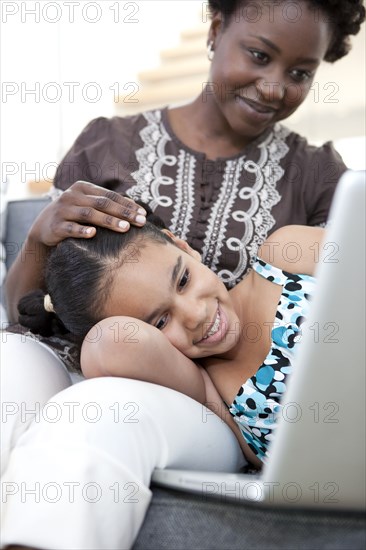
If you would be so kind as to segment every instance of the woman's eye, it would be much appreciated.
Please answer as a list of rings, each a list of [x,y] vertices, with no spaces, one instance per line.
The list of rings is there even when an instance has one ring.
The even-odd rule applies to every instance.
[[[250,52],[257,62],[264,63],[268,62],[269,58],[269,56],[265,53],[261,51],[255,50],[250,50]]]
[[[291,71],[291,77],[298,82],[302,82],[308,80],[312,78],[313,74],[311,71],[302,70],[298,69],[294,69],[296,70]]]
[[[183,289],[188,283],[190,278],[190,274],[189,274],[188,270],[185,270],[185,271],[179,282],[178,287],[179,289]]]
[[[155,326],[160,330],[161,330],[166,326],[168,317],[169,316],[165,315],[163,317],[159,319]]]

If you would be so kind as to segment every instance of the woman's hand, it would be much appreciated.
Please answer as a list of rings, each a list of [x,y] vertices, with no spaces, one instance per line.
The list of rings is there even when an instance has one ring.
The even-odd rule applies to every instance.
[[[93,237],[97,231],[96,227],[104,227],[123,232],[127,231],[131,224],[142,226],[146,222],[145,210],[133,201],[114,192],[87,182],[78,181],[41,211],[30,229],[26,239],[19,254],[9,270],[5,282],[8,315],[10,322],[16,322],[18,318],[17,306],[20,298],[30,291],[39,288],[44,288],[44,267],[50,248],[68,237],[85,238]]]
[[[115,192],[84,181],[77,181],[41,212],[30,229],[29,237],[33,242],[40,243],[46,246],[53,246],[68,237],[83,238],[89,238],[95,235],[97,226],[108,228],[121,232],[127,231],[131,224],[139,226],[144,225],[146,218],[146,211],[132,200],[125,197]]]

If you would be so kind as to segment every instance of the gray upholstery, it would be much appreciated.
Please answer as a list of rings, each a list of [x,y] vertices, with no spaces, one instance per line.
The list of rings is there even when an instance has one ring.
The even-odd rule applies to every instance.
[[[193,549],[206,550],[223,550],[264,549],[293,550],[305,549],[309,550],[330,549],[364,550],[366,546],[365,523],[364,518],[361,514],[347,513],[339,514],[335,513],[292,510],[266,509],[254,505],[235,502],[222,502],[171,490],[154,488],[152,504],[149,509],[146,519],[132,550],[174,549],[179,550]]]
[[[7,205],[5,213],[3,232],[3,238],[6,255],[5,263],[7,270],[11,266],[25,239],[29,228],[40,211],[52,200],[46,197],[44,198],[14,201],[10,201]]]
[[[224,502],[213,498],[153,487],[153,499],[144,523],[134,546],[134,550],[182,549],[205,549],[209,550],[244,549],[306,549],[310,550],[325,549],[364,550],[366,546],[366,529],[362,514],[346,512],[342,513],[333,512],[262,508],[255,505],[236,502]],[[16,201],[9,203],[4,232],[4,244],[7,252],[6,265],[11,265],[31,223],[40,210],[48,203],[49,199],[41,199]]]

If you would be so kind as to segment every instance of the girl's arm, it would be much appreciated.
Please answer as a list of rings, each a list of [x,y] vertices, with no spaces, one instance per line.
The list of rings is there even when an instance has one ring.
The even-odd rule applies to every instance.
[[[237,438],[245,457],[256,467],[261,467],[261,463],[256,457],[245,442],[238,427],[234,421],[207,372],[177,350],[157,328],[134,318],[117,316],[104,319],[92,328],[84,340],[81,351],[81,367],[84,375],[88,378],[107,376],[113,376],[130,378],[158,384],[180,392],[194,399],[211,410],[225,422],[232,430]]]
[[[262,463],[251,450],[241,434],[240,430],[218,392],[206,370],[200,367],[201,373],[203,377],[205,385],[206,400],[203,404],[221,418],[231,429],[236,437],[244,455],[248,461],[256,467],[261,469]]]
[[[116,193],[90,183],[80,181],[75,183],[59,197],[48,205],[38,216],[30,229],[29,233],[20,253],[9,270],[5,281],[8,315],[11,322],[17,321],[18,317],[17,305],[21,297],[30,291],[39,288],[44,288],[44,269],[49,249],[68,237],[83,238],[89,238],[94,236],[96,232],[95,226],[107,227],[119,231],[125,231],[130,227],[128,222],[123,228],[119,225],[122,220],[138,225],[143,225],[144,221],[137,223],[136,218],[141,207],[132,201]]]
[[[314,275],[315,270],[322,252],[325,230],[321,228],[296,225],[291,225],[280,228],[267,238],[264,244],[259,249],[258,256],[265,261],[281,269],[289,272],[310,275]]]
[[[115,316],[103,320],[93,327],[84,340],[81,351],[80,363],[84,375],[88,378],[104,376],[114,376],[130,378],[158,384],[179,391],[201,403],[205,403],[206,397],[204,381],[199,367],[175,348],[169,341],[164,334],[155,327],[144,322],[131,317]]]

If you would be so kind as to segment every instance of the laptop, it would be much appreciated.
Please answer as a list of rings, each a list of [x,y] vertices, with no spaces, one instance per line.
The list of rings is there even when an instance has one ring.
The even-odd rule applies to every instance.
[[[347,171],[339,181],[330,212],[330,221],[316,271],[318,282],[307,322],[303,325],[302,340],[298,347],[295,367],[288,381],[288,388],[282,402],[283,407],[268,461],[259,474],[155,469],[151,480],[158,485],[196,493],[208,498],[213,497],[228,501],[241,501],[258,505],[362,511],[366,509],[365,448],[366,420],[365,401],[365,249],[365,171]]]

